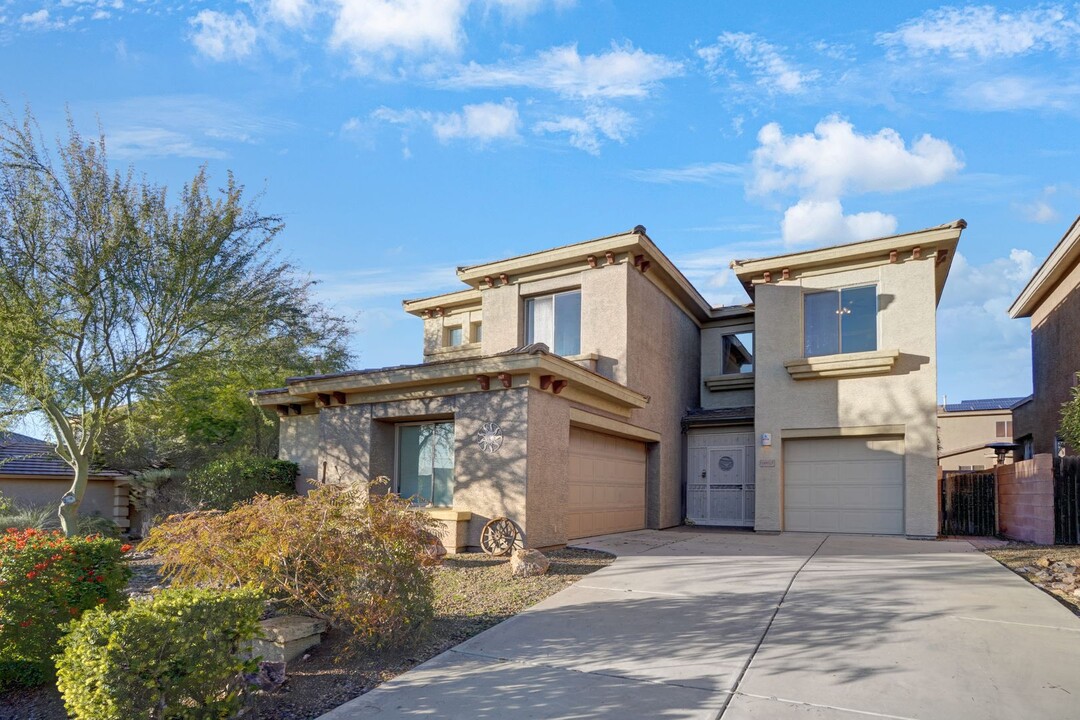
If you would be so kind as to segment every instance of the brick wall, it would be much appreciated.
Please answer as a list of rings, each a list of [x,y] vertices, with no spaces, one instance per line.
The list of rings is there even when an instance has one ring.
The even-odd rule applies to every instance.
[[[1049,454],[1040,454],[1029,460],[1007,465],[1000,465],[996,467],[997,479],[999,519],[999,530],[1006,538],[1050,545],[1054,543],[1054,491],[1053,456]]]

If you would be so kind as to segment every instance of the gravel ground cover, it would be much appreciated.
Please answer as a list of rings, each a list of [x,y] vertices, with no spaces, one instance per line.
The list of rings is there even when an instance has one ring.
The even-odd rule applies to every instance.
[[[507,559],[475,554],[451,556],[435,571],[435,619],[431,633],[421,645],[403,654],[373,653],[343,655],[344,635],[333,631],[326,633],[323,642],[308,655],[289,663],[286,682],[279,690],[257,693],[244,717],[265,720],[309,720],[320,715],[536,603],[612,562],[615,557],[604,552],[567,548],[546,553],[552,565],[546,575],[524,578],[511,577]],[[0,694],[0,720],[63,720],[67,717],[57,689],[48,686]],[[157,574],[157,565],[151,556],[143,555],[132,558],[133,577],[128,594],[143,596],[162,583]]]

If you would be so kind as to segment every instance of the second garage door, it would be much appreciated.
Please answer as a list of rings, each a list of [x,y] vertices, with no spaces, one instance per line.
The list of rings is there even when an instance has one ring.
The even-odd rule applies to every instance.
[[[904,443],[902,438],[819,438],[814,439],[784,440],[784,476],[785,529],[792,531],[855,533],[904,534]]]
[[[646,451],[644,443],[573,427],[570,431],[568,518],[568,537],[572,539],[610,533],[645,528],[645,501]]]

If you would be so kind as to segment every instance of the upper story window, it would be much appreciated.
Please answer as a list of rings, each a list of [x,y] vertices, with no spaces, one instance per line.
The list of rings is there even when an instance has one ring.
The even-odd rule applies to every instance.
[[[578,290],[551,295],[531,298],[525,301],[525,344],[544,343],[556,354],[563,356],[573,356],[581,353],[581,292]]]
[[[753,333],[749,331],[722,335],[721,375],[736,374],[753,372]]]
[[[996,421],[996,437],[1012,439],[1012,421]]]
[[[462,326],[452,326],[445,329],[445,340],[444,345],[448,347],[453,347],[461,345],[464,343],[464,336]]]
[[[815,292],[804,295],[804,351],[806,357],[869,351],[877,350],[877,311],[878,307],[876,285],[865,286]]]
[[[483,336],[483,327],[481,321],[471,323],[471,341],[474,343],[482,342]]]

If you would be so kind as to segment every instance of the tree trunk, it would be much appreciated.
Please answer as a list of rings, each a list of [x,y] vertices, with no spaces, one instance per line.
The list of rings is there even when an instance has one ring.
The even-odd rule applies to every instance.
[[[84,496],[88,482],[89,470],[89,463],[83,458],[77,458],[74,479],[69,491],[64,497],[73,496],[75,501],[68,503],[62,499],[58,510],[58,514],[62,530],[67,538],[77,534],[78,518],[78,511]]]

